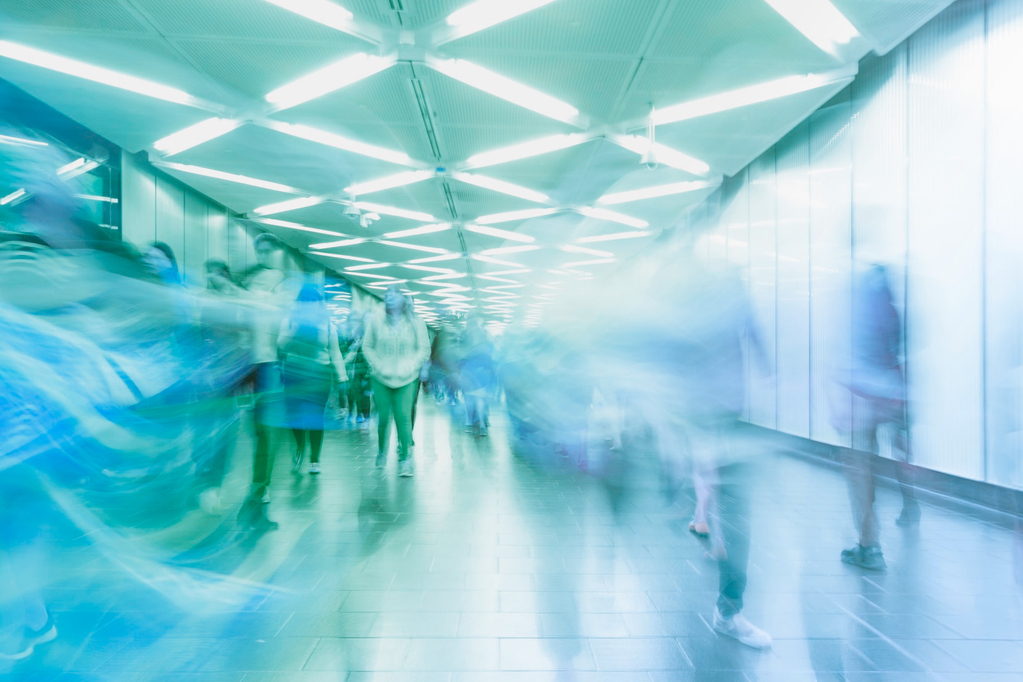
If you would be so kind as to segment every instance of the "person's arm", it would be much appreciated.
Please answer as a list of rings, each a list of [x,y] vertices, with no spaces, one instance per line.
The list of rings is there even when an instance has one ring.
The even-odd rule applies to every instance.
[[[372,319],[367,321],[362,342],[362,352],[372,372],[377,373],[382,365],[382,361],[376,349],[376,320]]]
[[[355,340],[349,348],[347,353],[344,358],[346,366],[354,363],[357,359],[358,353],[362,346],[363,342],[363,337]]]
[[[337,331],[335,326],[332,322],[328,320],[328,349],[331,361],[334,367],[339,382],[343,383],[348,380],[344,360],[339,348]]]
[[[416,343],[415,366],[417,369],[421,368],[430,357],[431,353],[431,347],[428,330],[425,323],[421,318],[415,317],[413,321],[416,337]]]

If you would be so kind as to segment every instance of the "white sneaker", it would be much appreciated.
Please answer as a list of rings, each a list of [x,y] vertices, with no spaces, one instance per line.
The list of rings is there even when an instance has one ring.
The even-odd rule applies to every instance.
[[[756,627],[740,614],[736,614],[730,618],[724,618],[719,611],[715,609],[713,625],[714,630],[723,635],[731,637],[743,644],[752,648],[763,649],[771,647],[772,643],[772,638],[767,632]]]
[[[399,462],[399,470],[398,475],[401,477],[412,477],[414,474],[414,468],[411,459],[407,459]]]
[[[261,499],[261,503],[266,504],[270,502],[270,492],[268,488],[266,488],[264,494]]]
[[[321,474],[320,464],[318,463],[311,463],[309,469],[309,474]]]

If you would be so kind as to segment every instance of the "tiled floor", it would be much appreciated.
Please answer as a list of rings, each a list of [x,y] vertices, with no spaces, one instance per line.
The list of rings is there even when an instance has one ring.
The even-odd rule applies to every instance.
[[[752,509],[753,542],[746,614],[776,637],[773,650],[757,652],[715,635],[708,626],[716,593],[716,567],[684,526],[689,509],[664,503],[650,455],[630,452],[629,465],[608,482],[581,473],[554,454],[543,467],[513,455],[499,414],[489,439],[466,436],[436,407],[425,406],[417,428],[417,476],[398,480],[393,459],[383,474],[373,468],[374,435],[356,430],[329,435],[320,478],[288,472],[289,441],[282,439],[269,513],[281,528],[252,536],[233,528],[233,516],[212,520],[196,510],[177,523],[164,546],[193,547],[169,561],[80,541],[55,552],[49,600],[62,635],[3,679],[192,680],[209,682],[291,680],[513,681],[864,680],[1005,682],[1023,679],[1023,621],[1011,526],[993,515],[960,513],[927,504],[918,530],[897,529],[898,498],[884,490],[879,501],[889,573],[868,574],[839,563],[838,552],[854,541],[844,484],[838,472],[765,449],[758,460]],[[242,442],[231,479],[236,503],[244,485],[247,442]]]

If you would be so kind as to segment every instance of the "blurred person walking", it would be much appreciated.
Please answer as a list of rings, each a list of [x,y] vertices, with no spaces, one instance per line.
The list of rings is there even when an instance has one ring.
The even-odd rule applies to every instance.
[[[292,472],[301,470],[307,437],[310,445],[310,474],[320,474],[320,456],[324,435],[324,413],[333,383],[336,379],[340,391],[348,378],[339,346],[337,328],[331,320],[322,295],[316,285],[307,283],[301,290],[289,316],[281,324],[278,345],[284,360],[282,369],[287,420],[296,442],[296,451],[293,457]]]
[[[846,473],[853,516],[859,538],[857,545],[840,553],[843,562],[871,570],[883,571],[887,567],[880,545],[879,525],[874,507],[876,479],[878,435],[882,428],[890,426],[892,453],[896,460],[895,469],[903,500],[903,509],[896,523],[904,527],[918,523],[920,511],[911,479],[905,378],[900,355],[902,351],[902,329],[884,266],[876,264],[856,275],[853,286],[852,361],[848,371],[839,374],[837,381],[840,396],[833,411],[833,421],[836,428],[852,430],[854,448],[846,451]]]
[[[369,371],[368,364],[362,349],[365,327],[365,314],[352,311],[346,321],[341,343],[345,366],[349,376],[348,389],[349,418],[360,428],[368,428],[371,408]]]
[[[494,345],[479,319],[475,317],[468,322],[461,339],[463,358],[459,375],[462,391],[465,401],[466,429],[479,436],[487,437],[489,422],[489,401],[494,388],[496,377],[494,362]]]
[[[416,316],[399,288],[393,284],[386,290],[384,298],[384,311],[371,317],[367,324],[362,348],[370,369],[373,394],[378,414],[378,453],[375,466],[382,468],[386,463],[390,422],[393,417],[398,439],[399,476],[412,477],[414,470],[411,454],[412,440],[412,408],[422,366],[429,357],[431,346],[425,323]]]

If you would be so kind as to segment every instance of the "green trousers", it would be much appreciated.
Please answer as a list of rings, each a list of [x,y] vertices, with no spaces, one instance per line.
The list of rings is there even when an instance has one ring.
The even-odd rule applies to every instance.
[[[373,378],[372,383],[373,396],[378,414],[378,452],[383,454],[387,451],[390,426],[390,422],[393,416],[398,438],[398,461],[404,461],[408,456],[412,442],[412,410],[418,381],[414,381],[404,386],[396,388],[388,387]]]

